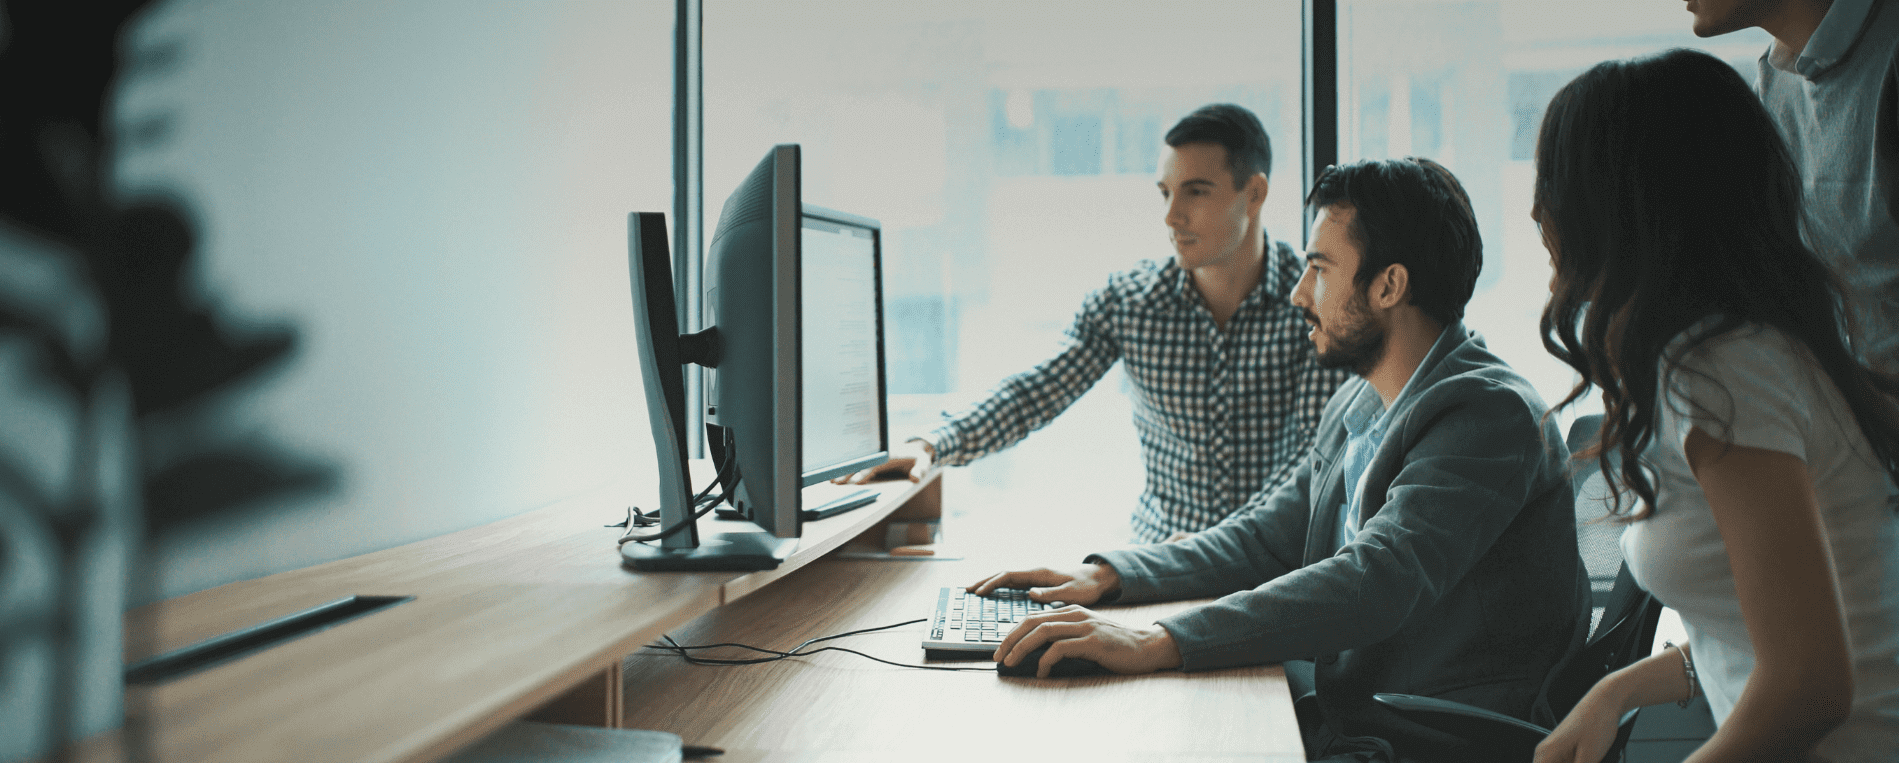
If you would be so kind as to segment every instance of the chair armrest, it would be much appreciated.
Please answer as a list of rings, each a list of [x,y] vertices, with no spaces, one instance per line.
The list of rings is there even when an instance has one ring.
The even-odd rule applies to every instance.
[[[1489,754],[1502,759],[1528,760],[1535,748],[1549,733],[1548,729],[1507,715],[1461,703],[1418,695],[1379,693],[1372,697],[1381,706],[1408,721],[1467,741]]]
[[[1542,727],[1507,715],[1465,704],[1436,698],[1405,694],[1380,693],[1373,696],[1374,701],[1388,710],[1414,723],[1466,740],[1491,753],[1513,759],[1528,760],[1535,748],[1551,731]],[[1626,712],[1618,722],[1618,736],[1605,760],[1615,760],[1628,741],[1640,708]]]

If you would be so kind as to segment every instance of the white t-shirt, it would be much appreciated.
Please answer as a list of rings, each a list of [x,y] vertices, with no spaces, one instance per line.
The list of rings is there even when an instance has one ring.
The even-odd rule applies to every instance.
[[[1828,761],[1891,761],[1899,756],[1899,516],[1889,503],[1892,483],[1877,463],[1841,395],[1804,348],[1776,329],[1746,326],[1706,342],[1686,358],[1683,369],[1666,378],[1658,431],[1643,460],[1655,470],[1657,509],[1646,519],[1629,524],[1621,540],[1634,579],[1680,614],[1716,725],[1723,723],[1743,691],[1754,660],[1725,547],[1705,497],[1686,462],[1683,447],[1690,428],[1698,426],[1717,441],[1787,453],[1803,459],[1811,475],[1845,610],[1854,670],[1854,702],[1849,719],[1821,742],[1815,753]],[[1682,346],[1678,336],[1669,353]]]

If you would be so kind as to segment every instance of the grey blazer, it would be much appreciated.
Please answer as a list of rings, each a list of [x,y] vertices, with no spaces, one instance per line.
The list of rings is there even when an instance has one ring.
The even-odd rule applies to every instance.
[[[1352,378],[1337,390],[1323,412],[1307,459],[1280,489],[1257,497],[1226,521],[1182,543],[1141,546],[1088,557],[1111,564],[1123,578],[1119,602],[1222,596],[1216,601],[1159,621],[1176,639],[1187,671],[1300,659],[1314,660],[1317,692],[1329,724],[1342,735],[1379,733],[1373,692],[1400,692],[1455,700],[1545,724],[1555,721],[1539,699],[1544,681],[1558,662],[1581,647],[1589,624],[1588,582],[1578,554],[1566,448],[1554,424],[1540,421],[1546,407],[1529,383],[1487,350],[1480,336],[1459,323],[1446,328],[1390,416],[1386,436],[1366,471],[1361,530],[1352,544],[1338,545],[1338,522],[1346,495],[1341,463],[1347,436],[1341,416],[1357,396],[1378,394],[1363,378]]]

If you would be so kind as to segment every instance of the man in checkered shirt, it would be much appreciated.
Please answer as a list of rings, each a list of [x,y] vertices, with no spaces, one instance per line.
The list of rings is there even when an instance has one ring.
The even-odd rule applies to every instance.
[[[1351,371],[1318,367],[1304,314],[1287,301],[1305,263],[1286,242],[1268,242],[1260,217],[1271,166],[1270,141],[1253,113],[1233,104],[1212,104],[1190,113],[1166,133],[1158,183],[1176,255],[1111,275],[1106,286],[1086,297],[1056,357],[1006,379],[984,400],[927,435],[894,448],[890,462],[838,481],[860,482],[901,472],[918,481],[934,463],[961,465],[1010,446],[1054,419],[1120,360],[1135,389],[1133,415],[1148,477],[1131,522],[1137,541],[1171,540],[1210,527],[1283,482],[1304,455],[1324,404]]]

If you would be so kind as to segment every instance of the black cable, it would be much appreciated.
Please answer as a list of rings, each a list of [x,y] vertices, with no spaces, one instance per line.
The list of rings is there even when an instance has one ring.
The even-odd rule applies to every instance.
[[[618,544],[623,545],[629,542],[648,542],[662,540],[676,533],[712,512],[719,504],[727,500],[729,494],[723,492],[717,496],[708,497],[713,489],[723,483],[736,463],[735,453],[728,457],[711,483],[691,499],[691,504],[695,511],[685,521],[650,535],[636,536],[632,531],[636,525],[635,517],[648,517],[653,516],[640,511],[637,507],[629,507],[629,520],[621,525],[611,525],[627,527],[627,532],[618,539]]]
[[[608,528],[644,527],[659,523],[661,521],[657,511],[650,513],[643,512],[635,506],[628,506],[628,518],[621,522],[602,526]]]
[[[729,642],[705,645],[680,645],[669,635],[663,636],[665,644],[648,644],[647,648],[671,651],[692,665],[728,666],[760,664],[778,661],[791,657],[809,656],[828,651],[837,651],[856,655],[884,664],[907,668],[944,671],[978,671],[993,673],[994,667],[956,667],[908,664],[895,662],[844,647],[826,647],[804,652],[810,645],[824,641],[875,632],[927,622],[921,618],[894,624],[864,629],[810,639],[787,651],[782,651]],[[715,648],[738,648],[773,655],[772,657],[737,659],[705,658],[692,656],[689,651]]]
[[[703,507],[699,508],[690,515],[687,520],[653,534],[641,536],[633,535],[630,527],[628,532],[618,539],[618,544],[623,545],[629,542],[649,542],[662,540],[675,534],[685,527],[696,522],[712,512],[723,500],[724,496],[722,495],[709,502],[704,502]],[[637,512],[637,507],[629,507],[630,512]],[[695,507],[699,506],[702,500],[695,500]],[[641,516],[649,516],[642,513]]]
[[[789,651],[778,651],[729,642],[709,645],[680,646],[665,635],[670,645],[649,645],[650,648],[672,649],[680,652],[689,660],[707,658],[692,658],[682,652],[687,650],[729,647],[741,648],[764,653],[779,655],[775,658],[765,658],[753,661],[732,661],[707,659],[708,664],[727,662],[734,664],[756,664],[799,654],[801,650],[815,643],[840,638],[902,627],[928,621],[925,619],[918,619],[889,625],[876,627],[815,638],[806,641]]]

